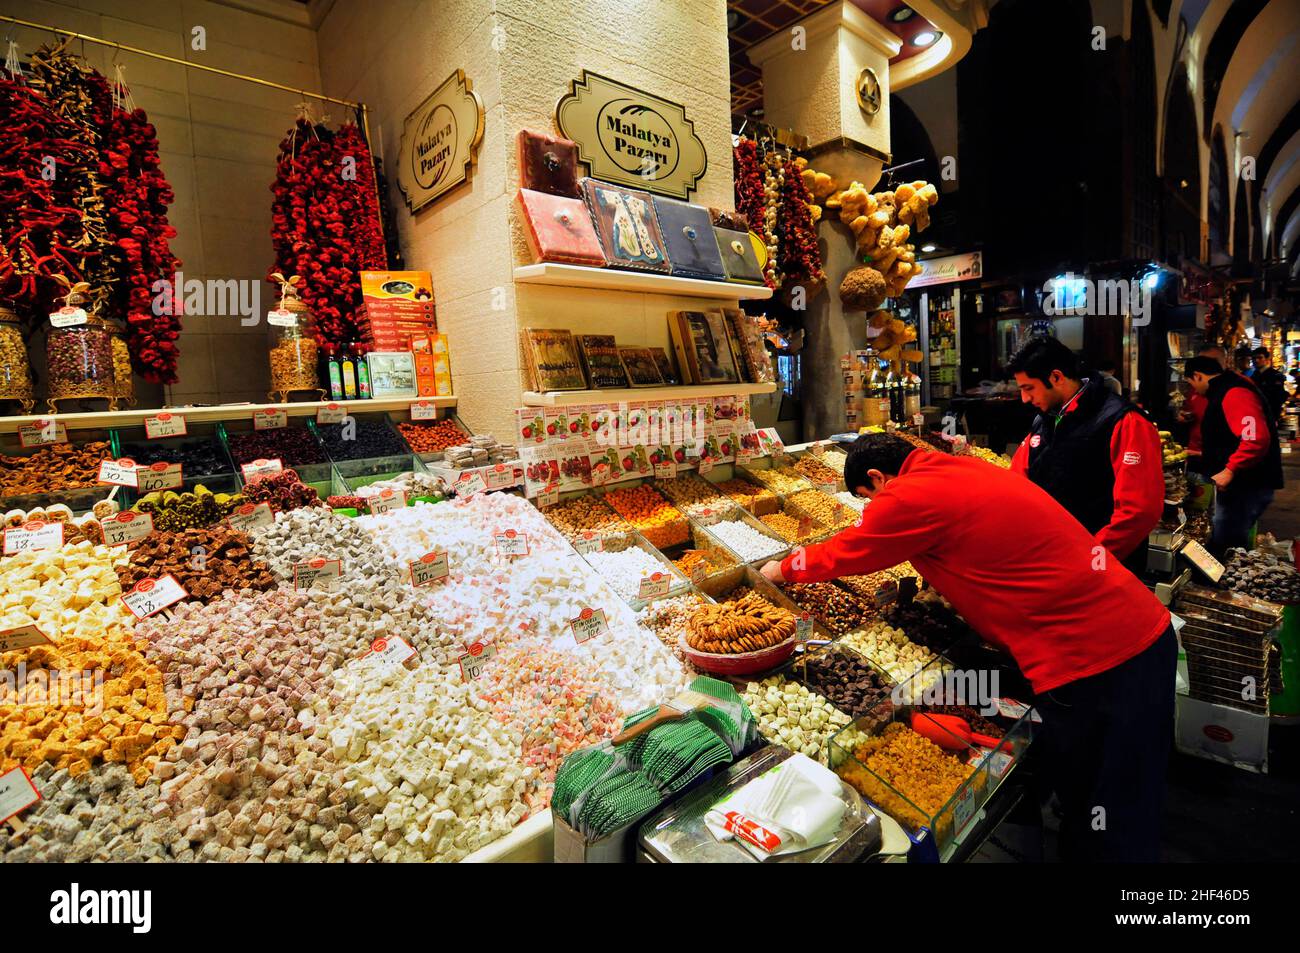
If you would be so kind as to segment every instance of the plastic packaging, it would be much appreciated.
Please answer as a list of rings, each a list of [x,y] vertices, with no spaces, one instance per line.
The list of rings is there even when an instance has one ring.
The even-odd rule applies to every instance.
[[[134,384],[130,353],[126,338],[125,327],[122,322],[110,321],[108,325],[111,358],[114,380],[114,395],[119,402],[131,406],[135,406]]]

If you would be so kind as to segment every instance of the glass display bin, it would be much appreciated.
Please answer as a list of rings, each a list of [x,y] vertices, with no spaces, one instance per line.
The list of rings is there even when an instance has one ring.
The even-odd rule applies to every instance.
[[[35,406],[34,391],[30,363],[23,337],[19,315],[8,307],[0,306],[0,399],[17,401],[24,415],[30,414]]]
[[[345,492],[344,486],[319,439],[305,417],[288,417],[285,427],[259,431],[254,430],[251,413],[247,420],[227,420],[220,425],[220,431],[237,472],[243,481],[243,467],[254,464],[259,460],[280,459],[283,469],[294,469],[302,482],[314,487],[322,499]]]
[[[121,489],[98,483],[99,465],[102,460],[118,458],[112,432],[107,429],[63,431],[68,439],[64,442],[39,444],[23,448],[19,434],[0,434],[0,507],[6,513],[16,509],[26,511],[59,503],[67,505],[75,515],[82,515],[92,510],[95,503],[113,495],[115,500],[120,499]]]
[[[47,363],[47,406],[51,413],[59,413],[58,401],[106,398],[110,412],[118,409],[117,387],[114,377],[114,364],[110,333],[110,322],[94,315],[87,315],[82,323],[59,327],[48,327],[46,341]]]
[[[783,559],[791,552],[789,544],[764,524],[741,507],[725,500],[730,508],[711,514],[704,514],[692,519],[693,533],[697,539],[702,537],[725,550],[739,563],[746,563],[758,567],[767,561]],[[770,551],[749,559],[726,543],[722,537],[727,530],[718,531],[719,524],[725,523],[742,524],[771,542]]]
[[[131,459],[140,466],[158,463],[181,464],[182,490],[192,490],[201,485],[215,493],[237,493],[241,486],[237,468],[220,434],[218,423],[188,423],[187,435],[149,440],[143,427],[120,428],[114,431],[119,455]],[[127,489],[127,501],[134,502],[142,494]]]
[[[715,512],[729,509],[739,505],[719,492],[711,482],[693,472],[684,472],[671,479],[655,479],[653,485],[689,518],[697,516],[702,510]]]
[[[660,549],[668,549],[686,542],[690,539],[690,524],[686,516],[647,480],[639,479],[596,488],[595,492],[603,496],[606,503],[627,520],[654,546]],[[669,519],[654,524],[644,520],[640,526],[635,518],[636,511],[645,512],[647,501],[659,511],[669,515],[668,510],[678,514]]]
[[[658,599],[681,595],[690,589],[691,583],[670,561],[639,533],[605,536],[593,547],[580,544],[580,555],[597,574],[603,576],[607,585],[616,591],[620,597],[634,609],[638,610]],[[604,570],[607,554],[623,552],[635,547],[648,554],[660,568],[656,571],[664,577],[658,581],[666,586],[666,590],[652,596],[642,597],[640,588],[635,590],[625,587],[622,580],[617,580]]]
[[[455,414],[450,414],[437,421],[402,421],[396,425],[409,450],[419,456],[422,462],[429,463],[439,462],[445,459],[445,449],[437,450],[425,450],[424,447],[433,445],[433,442],[445,443],[437,437],[456,431],[461,435],[456,444],[446,444],[452,446],[469,442],[472,432],[468,426]]]
[[[771,491],[782,501],[788,496],[801,491],[813,489],[813,484],[802,475],[791,470],[796,459],[788,454],[774,454],[767,457],[760,457],[735,466],[736,476]],[[774,480],[770,471],[786,471],[787,480]]]
[[[379,482],[395,479],[405,473],[425,474],[429,473],[417,455],[407,453],[378,457],[338,461],[333,465],[341,481],[343,488],[340,492],[344,494],[357,494],[359,490]]]

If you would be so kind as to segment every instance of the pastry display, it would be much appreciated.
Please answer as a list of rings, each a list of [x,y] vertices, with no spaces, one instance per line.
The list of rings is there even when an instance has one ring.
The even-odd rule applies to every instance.
[[[693,614],[688,624],[687,644],[700,651],[729,654],[758,651],[779,644],[795,634],[795,617],[788,611],[775,606],[756,594],[750,593],[735,601],[717,605],[704,606]]]

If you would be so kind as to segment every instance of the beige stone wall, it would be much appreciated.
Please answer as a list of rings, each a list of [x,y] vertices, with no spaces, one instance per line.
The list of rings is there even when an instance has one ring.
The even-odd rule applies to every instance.
[[[280,138],[293,123],[298,96],[131,54],[118,54],[136,99],[158,130],[163,168],[178,197],[168,216],[179,232],[171,247],[183,261],[185,278],[262,280],[272,261],[270,237],[271,182]],[[0,13],[310,90],[320,90],[315,37],[304,6],[287,0],[256,0],[237,7],[203,0],[0,0]],[[263,400],[269,383],[265,324],[243,329],[237,317],[186,316],[181,340],[180,383],[169,389],[168,399],[175,403]],[[15,27],[12,32],[24,55],[51,40],[50,33]],[[113,49],[84,43],[84,55],[92,65],[112,77]],[[192,50],[190,40],[193,26],[206,28],[206,51]],[[137,385],[143,400],[158,404],[162,389]],[[263,310],[269,306],[270,287],[262,282]],[[73,50],[83,52],[83,43],[74,40]]]

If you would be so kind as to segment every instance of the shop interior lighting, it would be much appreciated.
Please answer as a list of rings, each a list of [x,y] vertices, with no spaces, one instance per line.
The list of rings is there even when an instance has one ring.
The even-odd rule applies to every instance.
[[[889,19],[895,23],[902,23],[910,19],[915,15],[915,11],[906,5],[897,8],[889,14]]]
[[[936,250],[936,246],[932,243],[927,243],[922,245],[920,250],[924,253],[932,253]]]
[[[939,40],[942,35],[939,31],[925,30],[915,35],[911,41],[914,46],[921,47],[929,47]]]

